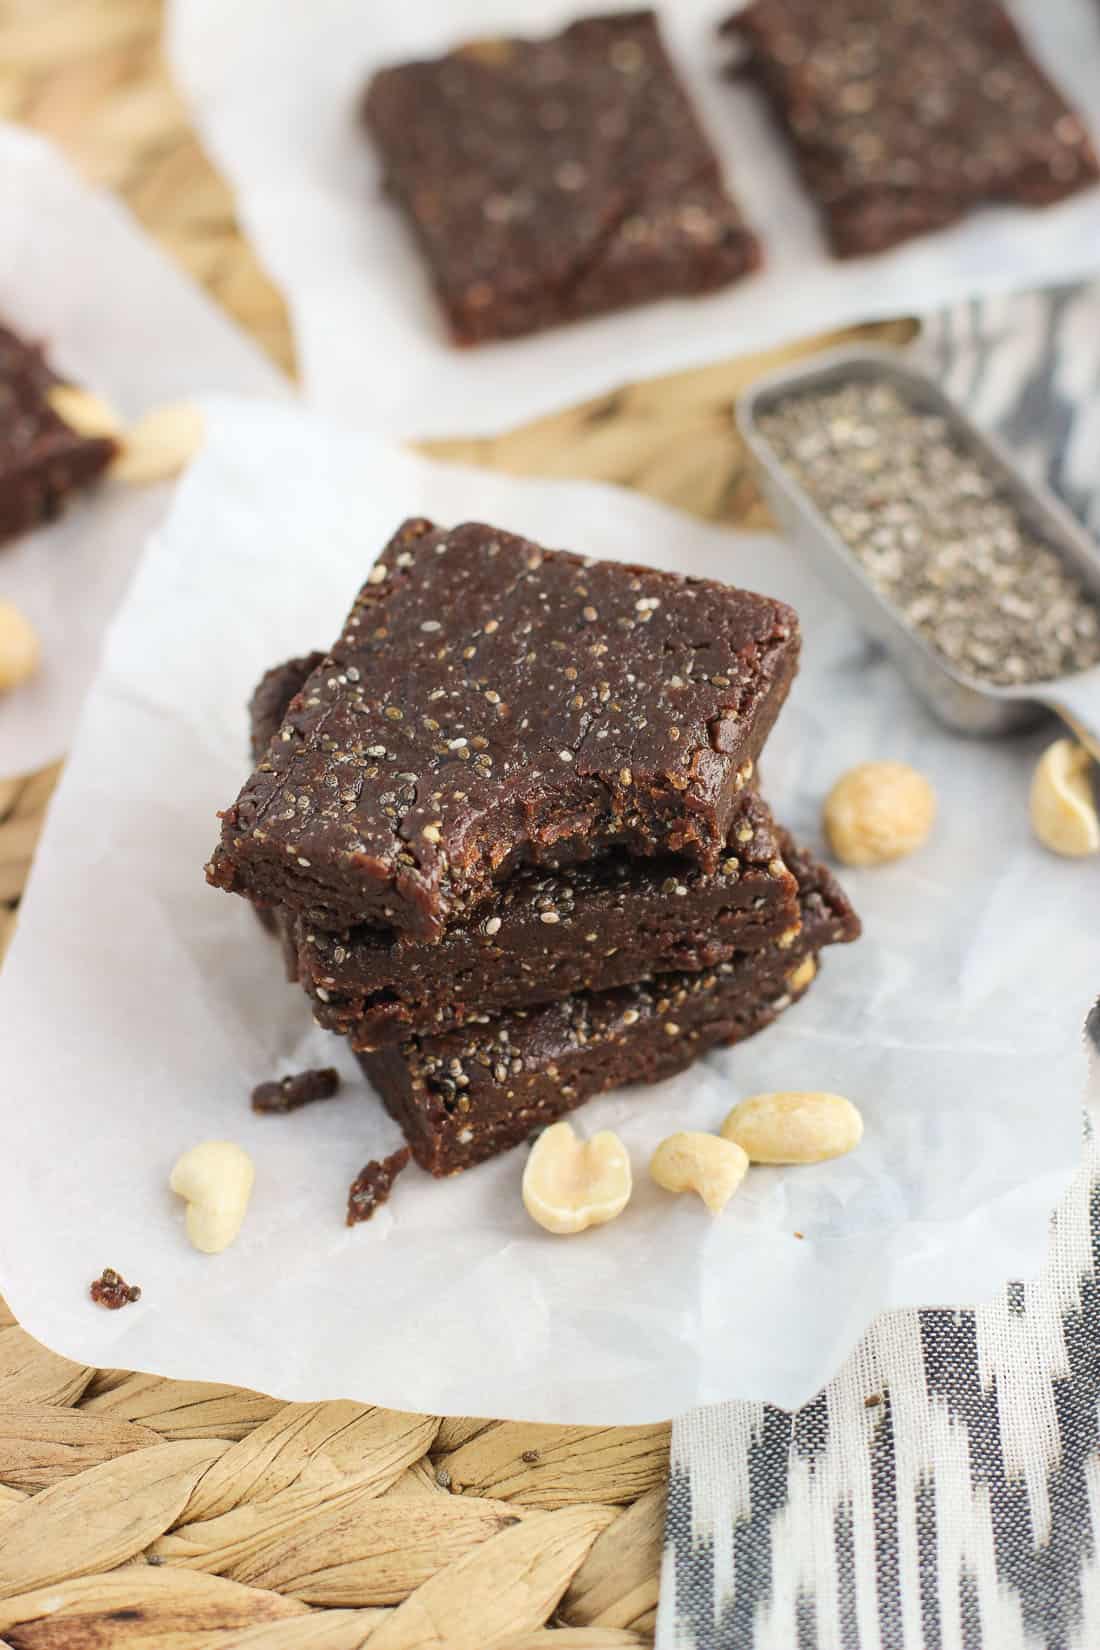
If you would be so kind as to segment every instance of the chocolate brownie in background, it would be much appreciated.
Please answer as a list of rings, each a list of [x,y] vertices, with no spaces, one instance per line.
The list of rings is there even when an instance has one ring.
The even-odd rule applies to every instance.
[[[373,76],[363,103],[365,123],[382,161],[385,182],[414,236],[456,343],[469,345],[527,334],[561,323],[658,299],[710,292],[738,280],[761,263],[760,244],[726,190],[717,157],[665,48],[654,11],[627,11],[579,20],[549,39],[499,37],[472,41],[436,59],[396,65]]]

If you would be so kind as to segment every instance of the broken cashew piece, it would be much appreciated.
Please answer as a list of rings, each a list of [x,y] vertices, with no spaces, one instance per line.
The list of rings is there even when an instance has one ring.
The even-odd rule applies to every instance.
[[[1060,738],[1050,745],[1039,760],[1033,776],[1030,794],[1030,816],[1033,829],[1040,842],[1054,853],[1068,857],[1083,857],[1100,851],[1100,825],[1090,777],[1091,758],[1086,750],[1070,738]]]
[[[769,1164],[801,1164],[816,1163],[844,1155],[858,1145],[863,1133],[863,1121],[856,1107],[843,1096],[822,1092],[780,1092],[760,1094],[746,1099],[732,1109],[722,1126],[721,1137],[742,1147],[751,1162]]]
[[[207,1141],[184,1153],[175,1164],[170,1177],[171,1189],[187,1201],[186,1224],[188,1236],[194,1247],[205,1253],[219,1253],[230,1245],[238,1235],[246,1212],[254,1181],[254,1169],[250,1157],[240,1146],[228,1141]]]
[[[554,1123],[541,1134],[533,1146],[523,1174],[522,1199],[531,1218],[544,1229],[558,1235],[570,1235],[609,1222],[623,1212],[632,1192],[632,1173],[628,1154],[621,1140],[611,1131],[602,1131],[586,1142],[579,1139],[568,1122]]]
[[[88,439],[120,437],[123,429],[122,420],[108,402],[82,387],[61,383],[51,386],[46,395],[47,402],[55,414],[80,436]]]
[[[927,778],[905,763],[878,760],[857,765],[841,776],[827,796],[823,809],[823,827],[832,852],[842,863],[855,867],[868,867],[903,858],[924,844],[932,828],[936,812],[935,793]]]
[[[157,408],[148,413],[121,436],[121,452],[110,467],[110,474],[122,482],[144,484],[173,478],[181,472],[198,451],[204,441],[204,423],[200,409],[188,403],[176,403]]]
[[[0,601],[0,692],[5,692],[20,686],[34,674],[38,667],[40,656],[40,645],[36,630],[19,608],[7,601]]]
[[[799,992],[805,990],[813,981],[817,972],[817,963],[815,955],[808,955],[787,975],[787,983],[791,990]]]
[[[720,1213],[741,1183],[749,1167],[749,1159],[745,1151],[734,1142],[713,1134],[698,1132],[677,1132],[663,1140],[656,1149],[650,1163],[650,1174],[655,1183],[673,1193],[695,1191],[712,1214]]]

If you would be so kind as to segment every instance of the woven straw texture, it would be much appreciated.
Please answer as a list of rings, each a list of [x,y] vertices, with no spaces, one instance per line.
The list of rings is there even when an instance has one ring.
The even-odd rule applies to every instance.
[[[492,1650],[618,1650],[653,1642],[668,1459],[668,1428],[579,1429],[402,1414],[352,1403],[286,1404],[243,1390],[77,1366],[39,1346],[17,1325],[0,1300],[0,1642],[14,1650],[89,1650],[99,1646],[191,1650],[276,1646],[288,1650]],[[229,192],[201,152],[159,53],[160,0],[0,0],[0,118],[22,121],[54,140],[90,180],[119,192],[164,250],[190,272],[287,371],[294,367],[284,307],[239,233]],[[701,515],[745,525],[767,525],[728,415],[732,396],[773,358],[724,364],[635,386],[490,441],[437,443],[433,451],[516,473],[585,477],[623,483]],[[7,945],[57,768],[0,786],[0,947]],[[903,323],[873,334],[904,338]]]

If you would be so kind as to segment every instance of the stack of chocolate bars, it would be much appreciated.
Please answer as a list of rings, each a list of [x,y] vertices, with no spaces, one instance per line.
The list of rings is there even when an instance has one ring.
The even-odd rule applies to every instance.
[[[720,584],[557,552],[479,523],[445,529],[420,519],[404,523],[374,565],[332,650],[275,667],[262,681],[251,704],[255,770],[224,819],[208,880],[250,898],[283,940],[290,974],[308,991],[319,1023],[346,1037],[422,1168],[440,1176],[468,1167],[514,1145],[599,1091],[670,1076],[716,1045],[737,1042],[764,1028],[810,986],[822,947],[856,938],[859,923],[834,879],[779,828],[753,785],[757,761],[797,669],[798,618],[783,603]]]

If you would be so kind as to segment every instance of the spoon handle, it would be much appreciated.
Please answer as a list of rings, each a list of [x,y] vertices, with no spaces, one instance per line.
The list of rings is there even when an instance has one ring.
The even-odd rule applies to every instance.
[[[1076,675],[1064,677],[1046,687],[1035,690],[1035,696],[1063,720],[1096,760],[1100,761],[1100,666]]]

